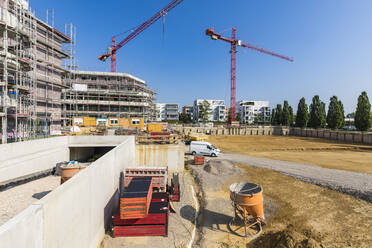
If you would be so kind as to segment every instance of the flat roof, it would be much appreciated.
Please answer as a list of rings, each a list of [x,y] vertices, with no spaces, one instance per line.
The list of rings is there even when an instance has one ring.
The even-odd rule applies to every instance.
[[[141,83],[146,84],[146,81],[145,81],[134,76],[126,73],[112,72],[108,72],[90,71],[71,71],[71,73],[82,75],[87,75],[104,76],[112,76],[123,77],[127,77],[137,81]]]

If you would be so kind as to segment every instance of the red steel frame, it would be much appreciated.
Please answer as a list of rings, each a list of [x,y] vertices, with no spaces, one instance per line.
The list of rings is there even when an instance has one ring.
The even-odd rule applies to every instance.
[[[231,121],[235,121],[236,105],[236,55],[237,51],[236,46],[236,42],[233,42],[231,44],[231,88],[230,107],[230,119]],[[234,26],[232,29],[232,39],[235,41],[236,39],[236,29]]]
[[[181,3],[184,1],[182,0],[172,0],[168,5],[158,12],[152,17],[141,25],[126,37],[126,38],[116,45],[116,38],[114,35],[112,38],[112,42],[111,53],[109,53],[102,55],[98,57],[99,60],[104,61],[109,57],[111,56],[111,72],[116,72],[116,52],[122,47],[134,38],[141,33],[159,19],[164,16]]]
[[[236,29],[234,26],[232,29],[232,38],[223,37],[222,35],[217,33],[212,29],[206,29],[206,35],[210,36],[214,40],[218,39],[227,42],[231,44],[231,86],[230,107],[230,113],[231,121],[235,121],[236,117],[236,60],[237,46],[241,46],[247,48],[269,55],[277,57],[285,60],[293,62],[293,59],[273,52],[250,44],[241,42],[241,40],[236,40]]]

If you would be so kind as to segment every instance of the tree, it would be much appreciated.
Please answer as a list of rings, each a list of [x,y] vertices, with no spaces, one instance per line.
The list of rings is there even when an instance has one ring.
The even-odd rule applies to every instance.
[[[212,112],[210,104],[208,101],[204,100],[203,102],[199,104],[199,108],[198,115],[199,123],[200,121],[204,123],[205,123],[209,121],[209,114],[210,116]]]
[[[308,126],[307,125],[309,121],[309,116],[308,107],[305,101],[305,97],[301,98],[298,105],[296,117],[295,122],[295,126],[304,128]]]
[[[341,109],[342,117],[342,123],[340,128],[341,128],[345,126],[345,115],[343,103],[342,104],[341,100],[339,100],[339,104]]]
[[[338,100],[337,96],[333,96],[330,98],[330,102],[328,110],[327,119],[327,123],[329,127],[333,129],[337,129],[343,127],[344,125],[344,118],[343,107],[341,101]]]
[[[240,122],[241,120],[241,114],[239,111],[236,115],[236,121]]]
[[[290,121],[289,125],[292,126],[294,121],[294,118],[293,109],[290,105],[289,107]]]
[[[190,123],[192,122],[191,115],[189,114],[184,113],[180,113],[179,117],[179,121],[183,123]]]
[[[283,121],[282,120],[283,113],[282,109],[282,105],[281,104],[277,104],[276,110],[275,113],[276,111],[275,120],[275,124],[278,125],[282,125]]]
[[[276,109],[273,108],[272,110],[271,117],[271,125],[275,125],[276,117]]]
[[[285,100],[283,105],[282,120],[282,124],[286,126],[289,126],[291,123],[291,118],[289,106],[288,101]]]
[[[312,100],[312,104],[310,106],[310,113],[309,126],[315,128],[321,128],[325,127],[326,123],[325,103],[321,101],[318,95],[315,95]]]
[[[367,131],[370,129],[371,125],[371,120],[370,122],[371,114],[371,105],[367,94],[364,90],[358,98],[358,102],[357,107],[355,114],[355,125],[358,130],[363,131]]]
[[[263,113],[259,113],[256,115],[255,116],[254,120],[255,124],[260,124],[264,123],[264,115]]]

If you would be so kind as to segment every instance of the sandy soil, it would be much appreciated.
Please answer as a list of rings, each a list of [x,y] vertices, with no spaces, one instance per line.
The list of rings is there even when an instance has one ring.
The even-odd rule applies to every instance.
[[[4,224],[7,221],[28,207],[28,206],[37,201],[56,188],[60,185],[60,177],[54,176],[50,176],[36,180],[8,189],[4,191],[0,192],[0,225]]]
[[[291,177],[265,169],[249,167],[244,166],[244,170],[248,173],[250,180],[263,186],[265,196],[269,196],[279,204],[280,210],[268,223],[264,230],[264,234],[254,242],[247,247],[319,247],[320,243],[324,247],[372,247],[372,205],[362,200],[334,191],[299,181]]]
[[[272,136],[210,136],[208,140],[223,151],[240,153],[252,156],[259,157],[310,164],[332,169],[336,169],[367,173],[372,173],[372,146],[347,144],[337,143],[322,139],[314,138],[294,137]]]
[[[236,236],[229,231],[226,224],[230,221],[234,214],[234,210],[229,197],[229,185],[237,181],[249,180],[247,175],[244,170],[239,168],[237,165],[225,160],[211,160],[204,166],[191,166],[191,171],[195,179],[199,186],[199,197],[201,204],[201,209],[198,221],[198,231],[199,235],[193,247],[209,247],[213,248],[228,247],[246,247],[246,239]],[[264,201],[265,213],[266,218],[270,219],[278,210],[277,205],[272,201],[270,197],[265,197]]]
[[[193,181],[188,172],[180,174],[181,197],[181,201],[173,203],[177,213],[170,213],[168,237],[124,237],[114,238],[107,234],[104,239],[101,246],[103,248],[115,248],[119,247],[124,248],[141,248],[145,247],[158,248],[169,247],[182,248],[187,246],[191,238],[194,225],[193,225],[196,214],[191,188]]]
[[[296,248],[345,247],[372,247],[372,204],[341,193],[299,181],[291,177],[266,169],[235,165],[228,161],[211,159],[208,165],[203,167],[190,166],[200,187],[202,207],[198,228],[200,235],[195,247],[210,247],[214,248],[231,247]],[[238,237],[230,233],[226,224],[233,217],[233,209],[230,202],[228,188],[230,184],[237,181],[250,181],[260,184],[264,191],[264,206],[267,223],[261,236],[255,240]]]

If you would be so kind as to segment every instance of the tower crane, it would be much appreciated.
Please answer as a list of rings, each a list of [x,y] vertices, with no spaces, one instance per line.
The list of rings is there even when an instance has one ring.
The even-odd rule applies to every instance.
[[[137,28],[131,33],[123,40],[120,43],[116,44],[116,36],[112,36],[112,43],[107,52],[107,53],[102,55],[98,57],[98,59],[104,62],[105,61],[110,57],[111,57],[111,72],[116,72],[116,55],[117,51],[130,41],[141,33],[159,19],[164,16],[181,3],[184,1],[182,0],[172,0],[168,5],[158,12],[152,17]]]
[[[244,43],[240,40],[236,40],[236,29],[234,26],[232,29],[232,38],[224,37],[220,34],[216,33],[214,30],[210,28],[206,30],[206,35],[211,37],[211,39],[216,40],[221,40],[227,42],[231,44],[231,85],[230,108],[230,116],[231,122],[235,121],[236,115],[235,116],[236,110],[236,61],[237,45],[242,47],[247,48],[269,55],[292,62],[293,62],[293,59],[273,52],[250,44]]]

